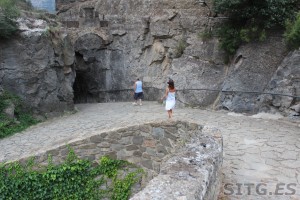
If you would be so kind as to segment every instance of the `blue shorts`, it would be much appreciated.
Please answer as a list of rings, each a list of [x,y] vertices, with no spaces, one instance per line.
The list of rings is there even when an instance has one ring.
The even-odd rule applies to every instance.
[[[140,93],[134,93],[134,98],[135,100],[142,99],[143,99],[143,92],[138,92]]]

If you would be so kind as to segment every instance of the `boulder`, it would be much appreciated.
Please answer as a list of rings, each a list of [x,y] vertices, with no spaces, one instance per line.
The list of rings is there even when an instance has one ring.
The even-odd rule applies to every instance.
[[[5,116],[10,119],[14,119],[15,117],[14,113],[15,111],[15,105],[11,102],[9,102],[8,105],[4,110],[4,112],[3,110]]]

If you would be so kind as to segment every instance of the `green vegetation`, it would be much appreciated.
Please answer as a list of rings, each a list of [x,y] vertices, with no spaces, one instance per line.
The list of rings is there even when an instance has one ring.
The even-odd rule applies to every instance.
[[[34,163],[34,160],[30,160],[26,165],[21,165],[19,162],[0,165],[0,199],[11,199],[62,200],[77,200],[81,199],[96,200],[107,198],[114,200],[125,200],[129,198],[131,191],[131,187],[136,183],[141,180],[143,170],[134,166],[126,161],[109,159],[109,157],[102,157],[100,160],[100,164],[95,165],[87,160],[80,159],[75,155],[73,150],[71,150],[65,162],[57,166],[53,165],[51,157],[48,160],[48,166],[42,167]]]
[[[20,10],[32,10],[32,6],[30,1],[28,0],[0,0],[0,38],[8,38],[12,36],[17,30],[18,29],[18,25],[16,21],[16,19],[20,16],[21,12]]]
[[[212,38],[213,38],[213,34],[212,30],[208,29],[203,30],[205,31],[199,33],[198,36],[201,40],[202,38],[202,41],[206,41]]]
[[[19,132],[27,128],[32,125],[33,125],[39,122],[31,116],[29,110],[24,107],[22,102],[20,98],[6,91],[4,91],[0,96],[0,138],[3,138],[13,134],[14,133]],[[4,112],[5,109],[11,105],[14,105],[15,108],[14,111],[15,118],[13,119],[9,118]]]
[[[297,16],[296,20],[292,21],[291,20],[287,20],[286,25],[286,31],[284,35],[287,46],[291,49],[296,49],[300,47],[300,11]]]
[[[227,16],[228,18],[227,22],[222,25],[218,32],[218,37],[220,38],[221,48],[224,49],[229,56],[234,54],[239,46],[243,43],[254,41],[262,41],[266,39],[268,30],[280,28],[283,28],[286,20],[294,18],[299,5],[298,0],[214,0],[214,9],[216,13],[223,14]]]
[[[186,50],[187,44],[182,38],[181,41],[180,39],[176,47],[175,52],[175,57],[177,58],[181,56],[184,52],[185,48]]]
[[[17,30],[17,26],[16,19],[20,14],[19,10],[16,5],[17,1],[18,0],[0,0],[0,38],[8,38]]]

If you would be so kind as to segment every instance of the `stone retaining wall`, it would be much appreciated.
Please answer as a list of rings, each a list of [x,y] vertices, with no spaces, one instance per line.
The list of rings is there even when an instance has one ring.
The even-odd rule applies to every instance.
[[[161,164],[159,175],[152,179],[144,189],[132,197],[131,200],[164,200],[168,199],[181,200],[216,200],[219,194],[220,182],[220,173],[222,162],[222,138],[219,131],[213,128],[205,127],[200,135],[196,135],[178,151]]]
[[[147,187],[136,195],[133,199],[157,199],[156,194],[165,198],[162,199],[178,199],[174,197],[184,196],[188,199],[202,199],[205,197],[210,200],[215,199],[218,193],[219,175],[220,167],[222,163],[222,138],[220,132],[216,129],[210,129],[194,123],[178,121],[171,121],[167,122],[159,122],[127,127],[108,132],[102,132],[85,139],[72,142],[40,154],[36,156],[36,162],[40,164],[47,164],[48,155],[51,154],[53,158],[53,162],[57,164],[62,162],[67,157],[70,146],[80,158],[85,158],[97,163],[102,156],[107,155],[111,157],[128,161],[144,168],[148,175],[143,179],[141,187]],[[28,160],[28,157],[21,160],[24,161]],[[148,186],[145,185],[151,180]]]

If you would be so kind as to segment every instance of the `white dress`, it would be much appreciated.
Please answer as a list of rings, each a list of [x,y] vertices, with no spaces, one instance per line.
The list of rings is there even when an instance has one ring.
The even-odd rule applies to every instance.
[[[166,101],[165,110],[169,110],[174,109],[176,101],[175,100],[175,92],[168,92],[168,97],[167,95]]]

